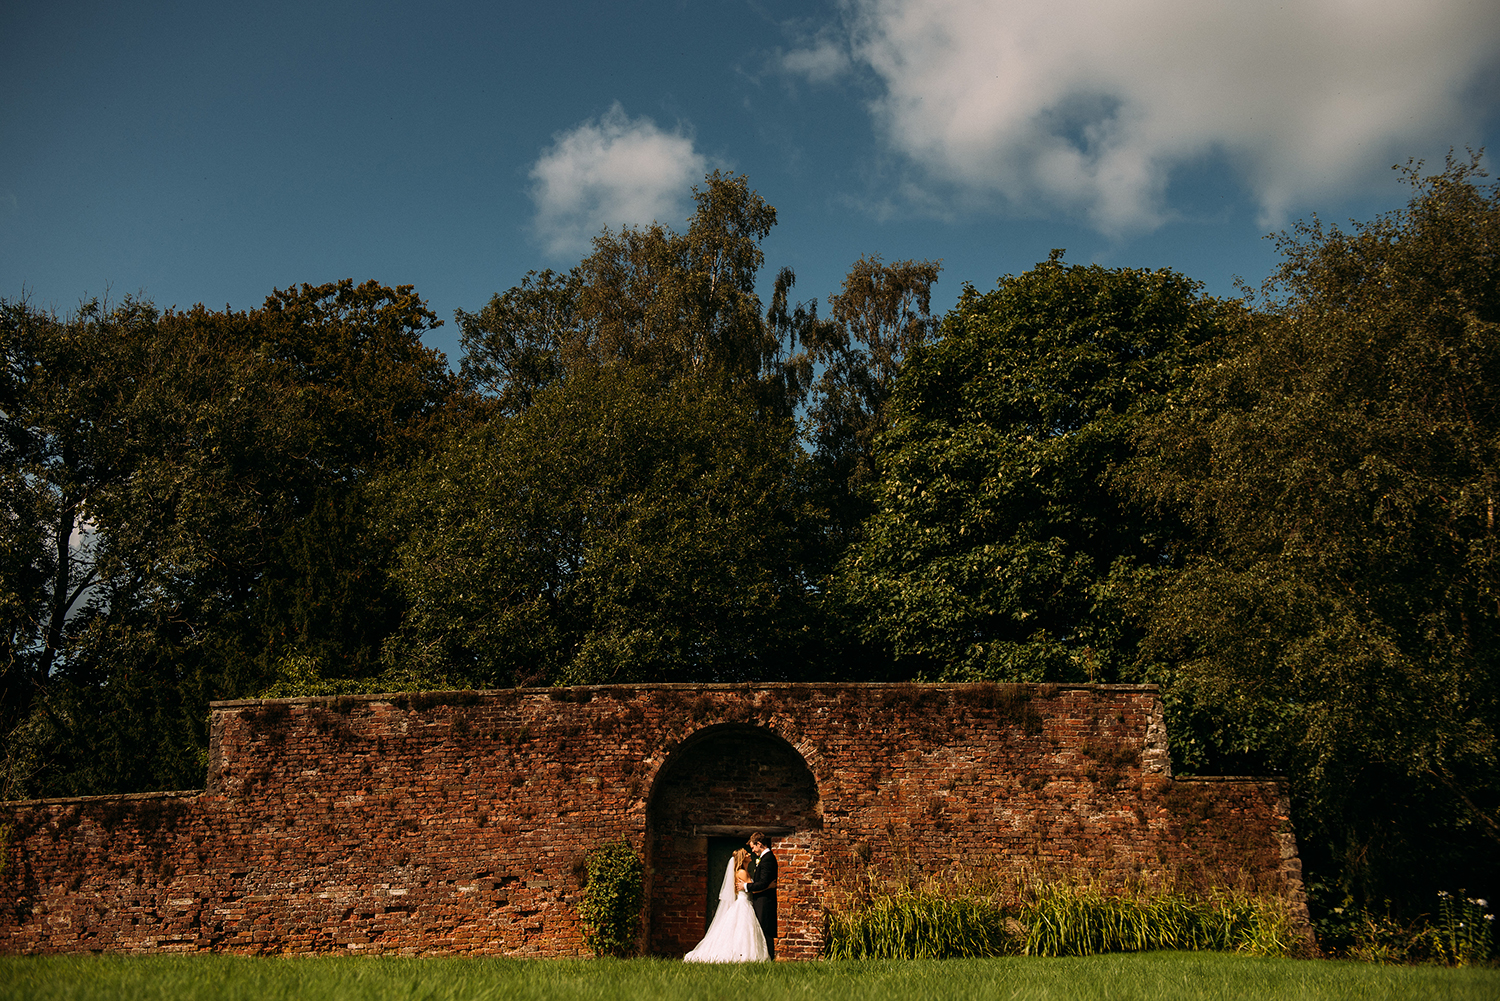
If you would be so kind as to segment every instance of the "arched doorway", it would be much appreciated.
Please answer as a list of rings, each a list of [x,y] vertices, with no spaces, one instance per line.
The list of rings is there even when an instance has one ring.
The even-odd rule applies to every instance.
[[[739,723],[701,729],[678,748],[654,782],[648,807],[649,877],[649,950],[656,955],[681,956],[699,941],[711,916],[710,888],[716,895],[729,852],[756,829],[769,835],[782,870],[778,881],[783,941],[793,932],[804,939],[808,908],[796,905],[822,824],[817,784],[801,753],[767,728]]]

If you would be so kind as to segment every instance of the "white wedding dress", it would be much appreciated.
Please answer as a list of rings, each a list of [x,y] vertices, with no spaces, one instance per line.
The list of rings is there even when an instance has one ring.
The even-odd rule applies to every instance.
[[[688,962],[727,963],[766,961],[769,955],[763,932],[745,891],[736,894],[734,860],[730,859],[714,917],[704,937],[697,946],[683,958]]]

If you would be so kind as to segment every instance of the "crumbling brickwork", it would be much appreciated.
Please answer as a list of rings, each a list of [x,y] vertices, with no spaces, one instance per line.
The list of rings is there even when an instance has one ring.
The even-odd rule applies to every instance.
[[[0,952],[213,950],[259,953],[364,952],[562,956],[585,952],[576,910],[588,851],[621,836],[640,848],[648,866],[642,942],[649,952],[679,956],[702,935],[706,905],[709,844],[764,829],[781,864],[779,959],[813,958],[821,943],[821,904],[838,874],[856,865],[897,865],[935,874],[956,867],[1086,873],[1100,880],[1169,879],[1203,886],[1237,884],[1283,895],[1305,921],[1299,867],[1284,788],[1271,779],[1172,780],[1159,694],[1150,686],[1056,686],[771,684],[746,686],[617,686],[214,703],[208,781],[204,791],[0,803],[0,823],[10,827],[0,888]]]

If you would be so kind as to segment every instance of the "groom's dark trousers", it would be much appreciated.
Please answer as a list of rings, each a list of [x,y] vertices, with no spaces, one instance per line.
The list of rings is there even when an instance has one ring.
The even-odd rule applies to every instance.
[[[770,959],[775,960],[775,940],[778,930],[776,881],[778,870],[777,860],[771,852],[767,851],[757,861],[754,879],[746,887],[752,907],[764,934]]]

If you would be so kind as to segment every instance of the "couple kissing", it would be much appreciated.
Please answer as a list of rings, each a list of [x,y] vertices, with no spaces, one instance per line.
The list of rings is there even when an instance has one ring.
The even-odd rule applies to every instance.
[[[776,888],[778,862],[766,845],[764,835],[757,832],[750,837],[745,848],[736,851],[728,864],[714,917],[703,939],[684,957],[685,961],[725,963],[775,960],[774,944],[778,929]]]

